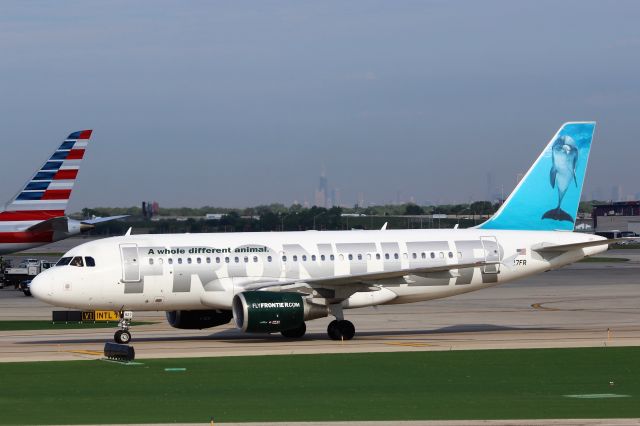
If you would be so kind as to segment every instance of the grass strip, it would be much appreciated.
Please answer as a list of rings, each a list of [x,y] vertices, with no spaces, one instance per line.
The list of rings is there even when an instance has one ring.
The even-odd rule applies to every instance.
[[[144,365],[128,366],[98,361],[0,363],[0,376],[5,390],[0,397],[0,424],[66,424],[204,422],[259,422],[365,420],[490,419],[607,418],[640,417],[640,347],[595,348],[334,354],[138,360]],[[564,395],[598,395],[592,398],[568,397]],[[628,397],[606,397],[612,394]]]

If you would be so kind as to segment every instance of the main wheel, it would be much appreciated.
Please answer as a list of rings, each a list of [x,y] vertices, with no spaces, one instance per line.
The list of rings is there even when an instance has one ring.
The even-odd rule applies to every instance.
[[[303,322],[299,327],[292,329],[285,330],[281,331],[282,336],[286,338],[300,338],[304,336],[306,332],[306,324]]]
[[[340,330],[338,326],[339,321],[335,320],[334,320],[329,323],[327,330],[328,335],[331,340],[341,340],[342,336],[340,332]]]
[[[350,340],[354,337],[355,333],[355,328],[353,324],[349,321],[345,320],[341,320],[340,322],[339,320],[337,326],[340,332],[342,339],[346,340]]]
[[[131,335],[129,331],[125,330],[118,330],[114,335],[114,341],[117,343],[121,344],[125,344],[129,343],[131,339]]]

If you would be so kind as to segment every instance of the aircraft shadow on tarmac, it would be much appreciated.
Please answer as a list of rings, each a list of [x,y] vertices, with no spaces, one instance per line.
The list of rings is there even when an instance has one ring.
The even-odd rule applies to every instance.
[[[136,337],[135,332],[131,344],[149,342],[210,341],[218,341],[228,343],[276,343],[299,341],[328,341],[327,334],[322,332],[307,333],[302,339],[285,339],[279,333],[269,334],[249,334],[233,329],[227,329],[213,334],[201,336],[172,336]],[[544,331],[559,330],[555,327],[512,327],[489,324],[460,324],[436,329],[406,330],[358,331],[354,339],[365,337],[372,338],[378,337],[382,339],[386,337],[421,336],[448,334],[452,334],[517,331]],[[61,339],[41,341],[30,341],[20,342],[24,344],[56,344],[101,343],[106,339],[97,338],[95,339]]]

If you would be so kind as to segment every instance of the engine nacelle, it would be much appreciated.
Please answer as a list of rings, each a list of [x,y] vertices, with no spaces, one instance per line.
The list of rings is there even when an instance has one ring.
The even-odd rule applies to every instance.
[[[202,329],[209,328],[229,323],[233,316],[230,310],[183,310],[181,311],[166,311],[166,317],[168,322],[172,327],[180,329]]]
[[[328,307],[309,303],[299,293],[285,292],[247,291],[234,296],[232,304],[233,316],[237,327],[245,332],[266,333],[280,332],[300,327],[305,320],[326,317],[328,313]]]

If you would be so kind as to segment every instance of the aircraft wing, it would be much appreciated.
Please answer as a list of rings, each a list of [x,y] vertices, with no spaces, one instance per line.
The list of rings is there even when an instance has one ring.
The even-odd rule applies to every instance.
[[[335,287],[356,284],[361,284],[373,281],[402,277],[408,275],[418,275],[449,271],[457,269],[472,268],[498,264],[498,261],[477,261],[479,262],[450,264],[431,267],[410,268],[392,271],[383,271],[352,275],[347,275],[318,278],[299,279],[283,281],[276,281],[255,283],[244,286],[245,290],[259,290],[274,287],[298,284],[305,284],[311,287]]]
[[[532,247],[532,250],[538,252],[564,252],[590,247],[615,244],[619,242],[626,241],[639,240],[635,237],[623,237],[625,238],[606,239],[602,239],[591,241],[576,243],[564,244],[542,243],[536,245]]]
[[[126,217],[129,215],[119,215],[121,216],[102,217],[91,219],[90,220],[76,221],[65,216],[60,216],[42,221],[26,229],[26,231],[35,232],[69,232],[70,223],[79,224],[79,229],[83,231],[92,229],[95,224],[102,223],[108,221]]]

